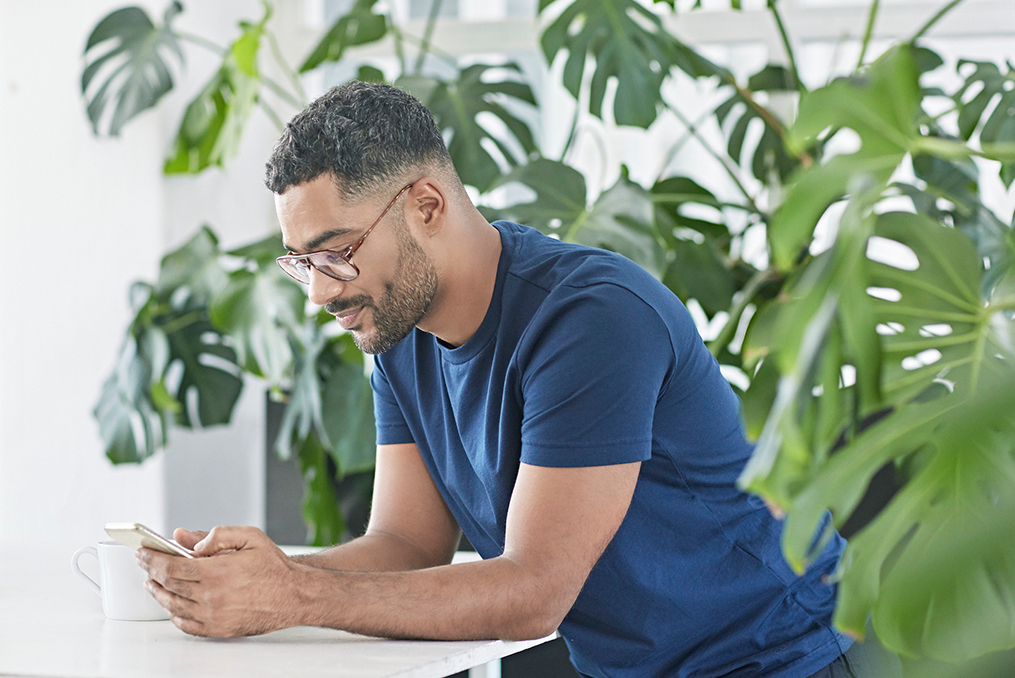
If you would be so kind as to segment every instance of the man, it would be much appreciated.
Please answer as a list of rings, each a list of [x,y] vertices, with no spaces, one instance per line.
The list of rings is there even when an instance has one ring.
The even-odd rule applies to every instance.
[[[307,286],[310,300],[325,307],[365,352],[378,354],[372,376],[378,435],[376,478],[370,523],[364,536],[311,557],[289,559],[254,528],[216,528],[209,534],[177,530],[176,539],[207,557],[189,561],[142,549],[139,558],[151,577],[147,586],[184,632],[214,636],[258,634],[294,625],[322,625],[371,635],[443,639],[543,637],[559,628],[579,672],[591,676],[775,676],[846,675],[848,641],[830,626],[835,590],[822,579],[833,570],[845,543],[835,534],[803,578],[791,573],[780,552],[780,525],[758,499],[738,492],[734,481],[751,453],[739,419],[739,404],[678,299],[632,262],[607,252],[564,244],[515,223],[488,224],[468,199],[431,115],[412,97],[391,86],[351,83],[321,96],[287,126],[267,166],[267,186],[273,190],[287,254],[278,263]],[[481,562],[449,565],[463,531],[484,558]]]

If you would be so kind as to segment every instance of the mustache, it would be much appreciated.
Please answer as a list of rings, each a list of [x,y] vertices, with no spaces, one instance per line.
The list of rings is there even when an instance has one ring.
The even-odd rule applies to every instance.
[[[373,306],[371,298],[365,295],[359,295],[346,299],[337,299],[327,302],[324,307],[327,312],[333,315],[338,314],[344,311],[360,306]]]

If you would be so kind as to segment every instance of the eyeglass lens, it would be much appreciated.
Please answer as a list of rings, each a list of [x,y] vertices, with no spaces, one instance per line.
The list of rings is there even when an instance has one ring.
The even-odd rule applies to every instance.
[[[280,259],[279,264],[293,277],[301,283],[310,284],[310,270],[311,265],[329,276],[339,280],[350,280],[356,278],[359,272],[357,268],[350,262],[333,252],[327,251],[318,251],[298,258]]]

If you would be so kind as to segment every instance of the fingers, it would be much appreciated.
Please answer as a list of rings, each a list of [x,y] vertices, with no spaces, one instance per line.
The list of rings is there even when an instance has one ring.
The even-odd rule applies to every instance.
[[[182,528],[177,528],[173,534],[173,539],[186,548],[193,550],[194,546],[209,534],[205,531],[193,531]]]
[[[140,567],[148,572],[149,577],[162,583],[170,579],[193,581],[200,581],[200,567],[196,560],[167,554],[147,548],[141,548],[136,551],[136,559]]]
[[[201,608],[194,601],[176,594],[168,590],[156,581],[149,578],[145,583],[145,588],[162,607],[170,613],[170,621],[181,630],[191,635],[200,636],[207,636],[211,635],[206,624],[196,618]]]
[[[242,526],[220,526],[214,528],[202,539],[194,545],[193,549],[197,555],[206,556],[224,552],[250,548],[260,543],[270,542],[261,530],[252,527]]]

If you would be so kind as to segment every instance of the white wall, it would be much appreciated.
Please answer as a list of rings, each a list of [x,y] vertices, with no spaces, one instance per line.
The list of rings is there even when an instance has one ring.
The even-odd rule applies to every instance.
[[[103,380],[110,371],[129,318],[127,290],[131,280],[154,279],[160,257],[206,221],[214,226],[226,248],[250,242],[275,228],[270,194],[261,183],[264,159],[277,133],[258,111],[241,153],[226,172],[210,171],[197,178],[164,178],[160,170],[186,101],[212,74],[216,59],[188,46],[187,70],[179,89],[158,108],[129,123],[118,140],[92,137],[79,93],[81,53],[91,27],[112,9],[134,3],[121,0],[0,0],[0,233],[6,246],[0,269],[0,542],[47,540],[80,544],[103,538],[102,525],[109,520],[136,520],[163,531],[181,524],[198,527],[221,523],[263,524],[263,392],[247,387],[231,429],[174,436],[169,449],[141,465],[115,467],[106,460],[92,413]],[[214,3],[189,3],[176,25],[225,45],[238,36],[237,18],[260,19],[262,9],[258,0],[219,0]],[[142,2],[152,16],[160,18],[167,2]],[[297,2],[277,2],[276,11],[291,13]],[[275,25],[278,32],[299,19],[286,17]]]

